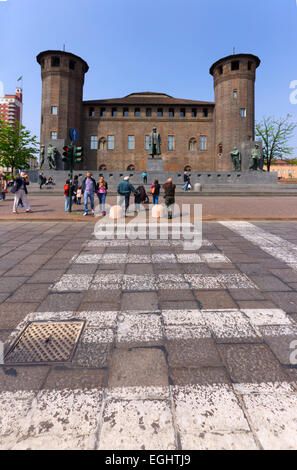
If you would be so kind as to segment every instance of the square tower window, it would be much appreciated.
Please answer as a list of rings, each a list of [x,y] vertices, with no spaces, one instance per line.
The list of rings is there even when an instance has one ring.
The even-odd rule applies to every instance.
[[[197,109],[196,108],[192,108],[191,114],[193,118],[196,118],[197,116]]]
[[[163,108],[158,108],[157,112],[157,116],[159,117],[163,117]]]
[[[51,109],[51,114],[53,115],[57,115],[58,113],[58,107],[56,106],[52,106]]]
[[[97,136],[91,136],[90,149],[93,150],[97,150],[98,148],[98,140]]]
[[[236,100],[238,96],[238,94],[237,90],[234,90],[233,93],[233,99]]]
[[[75,65],[76,65],[75,61],[71,60],[69,62],[69,69],[71,70],[75,70]]]
[[[135,150],[135,136],[133,135],[129,135],[128,138],[128,150]]]
[[[185,109],[186,108],[181,108],[180,111],[180,117],[185,117],[186,112]]]
[[[242,118],[246,118],[247,114],[247,112],[246,108],[241,108],[240,111],[240,117]]]
[[[123,108],[123,117],[128,117],[129,115],[129,108]]]
[[[57,131],[52,131],[51,134],[51,140],[57,140],[58,136]]]
[[[95,115],[95,108],[91,107],[90,109],[89,107],[89,117],[94,117]]]
[[[60,65],[60,57],[57,57],[55,56],[51,58],[51,66],[54,67],[59,67]]]
[[[108,138],[107,149],[110,150],[114,150],[115,146],[115,136],[113,135],[109,135]]]
[[[238,61],[232,61],[231,64],[231,70],[234,71],[239,70],[239,66],[240,62]]]
[[[206,118],[208,117],[208,108],[203,108],[203,117]]]
[[[248,70],[252,70],[252,62],[250,61],[248,61]]]
[[[140,108],[135,108],[134,112],[134,116],[136,117],[140,117]]]
[[[168,113],[169,117],[174,117],[174,109],[173,108],[169,108],[169,112]]]
[[[106,108],[101,108],[100,111],[100,115],[101,117],[105,117],[106,115]]]
[[[117,109],[118,108],[112,108],[112,117],[117,117],[118,112]]]
[[[146,111],[146,117],[151,117],[152,115],[152,109],[151,108],[147,108]]]
[[[219,66],[218,69],[219,76],[220,75],[224,74],[223,73],[223,66]]]

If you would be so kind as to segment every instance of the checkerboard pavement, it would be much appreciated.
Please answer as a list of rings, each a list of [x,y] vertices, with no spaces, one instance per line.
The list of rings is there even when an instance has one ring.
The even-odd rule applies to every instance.
[[[222,222],[203,224],[203,243],[199,250],[185,251],[181,240],[96,240],[90,223],[32,223],[2,224],[0,228],[0,341],[4,342],[6,351],[30,321],[52,321],[85,320],[85,327],[72,361],[68,363],[24,366],[5,364],[0,369],[0,449],[11,449],[295,449],[297,442],[297,375],[290,346],[297,338],[297,275],[295,267],[297,240],[296,223],[277,224],[273,223]]]

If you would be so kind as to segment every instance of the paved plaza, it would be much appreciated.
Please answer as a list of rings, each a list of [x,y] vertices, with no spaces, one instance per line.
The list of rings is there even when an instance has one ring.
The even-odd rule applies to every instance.
[[[145,450],[232,449],[297,449],[297,222],[227,220],[203,222],[203,241],[199,250],[184,250],[184,240],[169,235],[169,240],[153,239],[96,239],[92,222],[27,222],[24,215],[20,222],[10,221],[0,223],[0,341],[4,343],[5,359],[0,371],[0,449],[134,449]],[[80,330],[70,360],[43,364],[34,361],[22,364],[13,348],[26,347],[17,341],[31,322],[44,325],[58,324],[63,327],[71,323]],[[49,332],[48,342],[55,341]]]

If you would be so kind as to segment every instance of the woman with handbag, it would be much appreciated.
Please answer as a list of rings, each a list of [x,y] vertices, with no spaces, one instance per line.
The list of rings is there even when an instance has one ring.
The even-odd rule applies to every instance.
[[[157,179],[156,178],[153,184],[152,183],[150,194],[152,194],[153,198],[153,204],[156,205],[158,204],[160,192],[160,185]]]
[[[99,184],[98,182],[97,189],[97,193],[99,201],[99,208],[102,213],[103,216],[106,215],[105,207],[105,203],[107,194],[108,186],[107,182],[104,179],[104,177],[100,177]]]

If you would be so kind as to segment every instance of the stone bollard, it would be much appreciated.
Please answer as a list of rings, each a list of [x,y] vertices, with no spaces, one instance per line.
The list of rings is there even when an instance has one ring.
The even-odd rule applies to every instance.
[[[112,206],[110,210],[109,217],[112,219],[119,219],[124,217],[124,212],[122,207],[117,205],[113,206]]]
[[[196,183],[194,186],[194,191],[197,192],[201,192],[201,184],[200,183]]]
[[[165,211],[164,206],[163,206],[159,204],[158,205],[154,205],[152,208],[152,218],[160,218],[164,217],[165,213]]]

